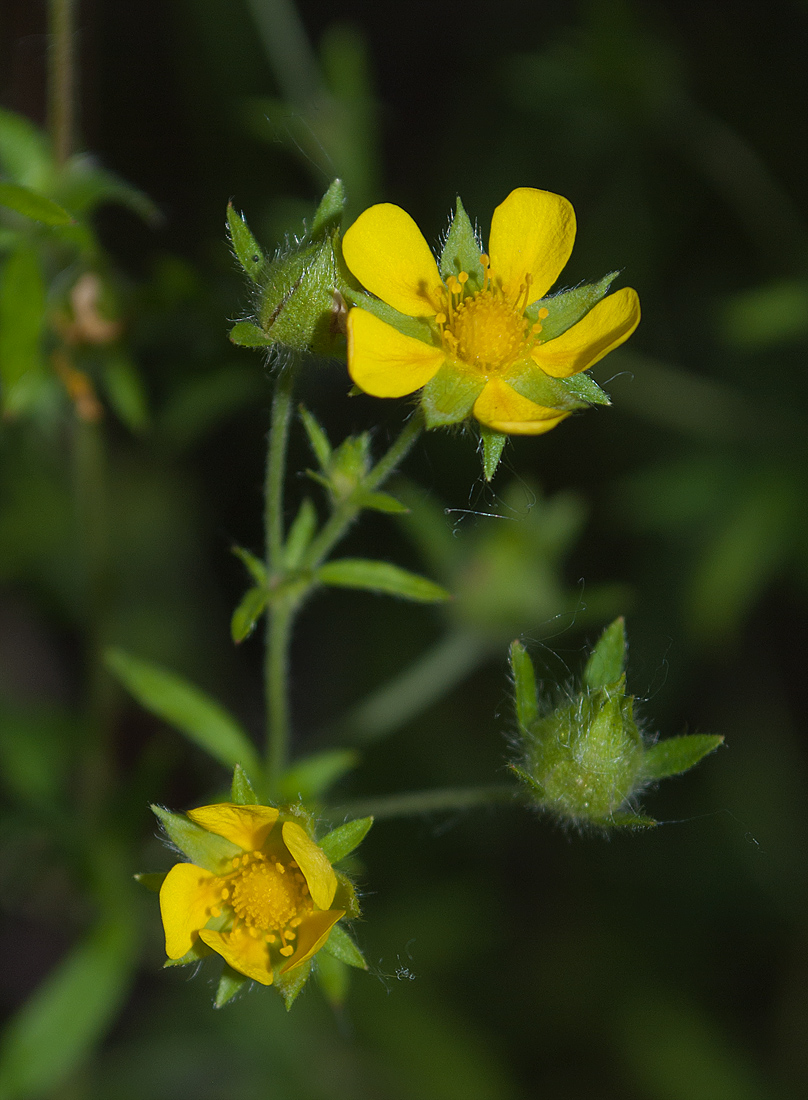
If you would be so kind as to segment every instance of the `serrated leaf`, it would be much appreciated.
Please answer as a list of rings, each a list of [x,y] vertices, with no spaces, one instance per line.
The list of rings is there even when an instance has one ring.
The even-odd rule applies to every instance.
[[[470,415],[476,401],[486,384],[485,380],[473,374],[459,371],[454,364],[444,363],[433,377],[427,382],[422,391],[421,404],[428,429],[458,423]]]
[[[107,666],[142,706],[170,723],[183,732],[193,742],[230,770],[239,762],[250,775],[257,775],[259,770],[257,755],[246,733],[230,714],[203,692],[174,673],[153,664],[134,657],[120,649],[109,649],[104,656]]]
[[[73,224],[74,219],[70,213],[61,206],[50,199],[26,187],[0,180],[0,205],[12,210],[28,218],[49,226]]]
[[[332,864],[339,862],[359,846],[373,824],[374,818],[370,816],[350,821],[336,828],[317,842]]]
[[[508,435],[493,430],[484,425],[480,425],[480,434],[482,446],[483,469],[485,481],[491,481],[497,469]]]
[[[233,613],[231,620],[231,637],[236,644],[240,643],[250,635],[267,606],[269,595],[266,588],[260,587],[253,587],[247,591]]]
[[[532,662],[524,646],[517,640],[512,643],[510,649],[510,660],[514,684],[516,712],[519,723],[523,729],[530,730],[538,718],[538,702],[535,672]]]
[[[251,322],[242,321],[233,326],[229,334],[230,341],[235,345],[247,347],[270,347],[275,341],[263,329]]]
[[[346,201],[344,186],[341,179],[337,178],[331,184],[319,204],[308,229],[307,236],[312,239],[324,234],[330,229],[338,228],[341,222]]]
[[[450,593],[433,581],[388,562],[365,559],[341,558],[324,564],[316,570],[314,576],[320,583],[332,586],[359,589],[396,596],[418,602],[441,602],[451,598]]]
[[[159,893],[161,887],[166,877],[167,872],[157,872],[153,873],[138,873],[133,876],[138,883],[146,889],[153,893]]]
[[[311,500],[307,497],[302,501],[297,514],[289,530],[284,547],[283,556],[283,563],[287,570],[294,570],[299,566],[316,530],[318,519],[316,510]]]
[[[368,970],[367,963],[357,945],[347,931],[338,923],[333,926],[328,939],[321,949],[334,958],[347,965],[359,969]]]
[[[242,215],[235,210],[232,203],[228,203],[227,212],[227,222],[232,246],[238,260],[245,272],[253,282],[258,282],[260,274],[265,264],[265,257]]]
[[[410,509],[391,495],[383,492],[366,492],[358,491],[354,497],[355,503],[363,508],[377,511],[388,514],[408,514]]]
[[[624,618],[620,617],[603,631],[588,660],[583,675],[583,686],[592,691],[600,690],[619,681],[625,669],[627,647]]]
[[[143,433],[149,425],[150,420],[145,389],[138,368],[132,360],[123,354],[115,354],[105,358],[103,380],[109,402],[119,419],[135,434]]]
[[[183,814],[179,814],[153,803],[150,808],[160,822],[169,838],[179,850],[185,854],[194,864],[212,872],[219,873],[223,863],[237,855],[242,854],[242,849],[225,838],[206,830]]]
[[[231,797],[233,802],[239,805],[251,805],[258,804],[258,798],[246,773],[240,765],[235,765],[231,786]]]
[[[481,247],[474,233],[474,228],[458,196],[455,211],[447,238],[441,254],[439,266],[441,275],[445,281],[451,275],[457,276],[464,270],[470,277],[470,281],[476,286],[482,281]]]
[[[0,275],[0,383],[2,387],[4,404],[8,404],[10,392],[23,376],[37,369],[41,364],[40,341],[45,305],[45,289],[40,262],[36,250],[22,242],[8,257]]]
[[[310,959],[286,974],[276,971],[274,975],[274,985],[284,999],[286,1008],[288,1012],[311,974],[312,960]]]
[[[236,545],[231,547],[232,553],[245,565],[256,585],[265,587],[267,583],[267,574],[265,565],[263,561],[246,549]]]
[[[700,735],[696,734],[670,738],[645,748],[642,760],[642,776],[646,779],[656,780],[683,773],[697,764],[703,757],[716,750],[723,743],[724,737],[716,735]]]
[[[596,283],[583,285],[569,290],[556,293],[531,304],[525,312],[527,318],[534,323],[538,318],[539,309],[548,309],[548,316],[541,321],[542,328],[541,335],[543,343],[553,339],[574,325],[607,294],[611,284],[620,272],[614,270]]]
[[[317,753],[296,762],[284,773],[280,783],[280,796],[283,801],[300,801],[304,803],[320,798],[328,789],[344,775],[358,765],[360,757],[354,750],[344,749],[336,749]]]
[[[243,987],[248,980],[245,975],[241,974],[225,963],[214,1000],[214,1007],[221,1008],[233,998]]]
[[[329,466],[332,453],[332,448],[329,440],[324,430],[311,412],[301,404],[298,410],[311,447],[322,471],[327,471]]]

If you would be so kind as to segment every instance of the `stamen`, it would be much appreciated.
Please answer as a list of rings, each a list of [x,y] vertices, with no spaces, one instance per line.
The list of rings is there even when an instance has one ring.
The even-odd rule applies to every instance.
[[[540,320],[546,319],[549,315],[549,311],[546,307],[541,307],[538,312],[538,316]]]

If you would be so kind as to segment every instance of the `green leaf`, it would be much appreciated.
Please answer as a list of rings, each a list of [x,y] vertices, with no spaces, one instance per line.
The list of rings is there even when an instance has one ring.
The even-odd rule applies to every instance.
[[[28,218],[49,226],[72,224],[74,220],[70,213],[52,200],[26,187],[0,180],[0,205],[10,209]]]
[[[158,666],[138,659],[119,649],[109,649],[105,655],[106,664],[113,673],[145,708],[177,727],[197,745],[230,770],[239,762],[250,775],[257,775],[259,770],[257,755],[244,730],[221,706],[197,688],[177,675]]]
[[[316,530],[318,518],[316,510],[310,498],[304,498],[287,535],[283,553],[283,563],[287,570],[294,570],[299,566]]]
[[[486,381],[475,375],[458,370],[455,365],[445,362],[423,388],[421,402],[427,428],[431,429],[460,422],[470,415],[475,402],[485,386]]]
[[[237,212],[231,201],[227,208],[227,222],[232,246],[238,260],[244,270],[253,282],[258,283],[260,275],[265,263],[265,258],[261,249],[247,225],[242,215]]]
[[[231,787],[231,798],[233,802],[239,805],[251,805],[258,804],[258,798],[246,773],[242,767],[237,764],[234,769]]]
[[[591,691],[602,689],[620,680],[625,668],[627,647],[624,618],[620,617],[605,629],[595,646],[587,662],[583,676],[583,685]]]
[[[232,553],[244,564],[257,586],[267,587],[267,575],[266,568],[262,560],[244,548],[234,545],[231,549]]]
[[[8,1025],[0,1050],[0,1095],[6,1100],[52,1095],[91,1052],[111,1025],[128,992],[134,960],[134,944],[131,926],[125,921],[110,920],[104,922],[81,943],[74,947],[48,975]]]
[[[497,469],[508,435],[493,430],[484,425],[480,425],[480,434],[482,445],[483,469],[485,480],[491,481]]]
[[[325,234],[329,230],[340,227],[346,200],[344,186],[340,179],[334,179],[317,208],[307,232],[307,236],[312,239]]]
[[[542,327],[541,337],[543,342],[553,339],[574,325],[596,304],[607,294],[611,284],[620,272],[614,271],[602,278],[599,282],[578,287],[552,295],[532,303],[525,312],[528,319],[535,322],[538,318],[539,309],[546,308],[549,315],[541,321]]]
[[[344,1004],[348,991],[350,976],[350,970],[343,962],[327,952],[327,942],[317,955],[315,972],[319,986],[332,1008],[339,1008]]]
[[[124,354],[112,354],[105,359],[103,379],[108,398],[113,409],[121,421],[135,434],[140,434],[148,428],[150,420],[145,389],[141,376],[134,362]]]
[[[159,893],[161,887],[166,877],[167,872],[156,872],[152,873],[138,873],[134,875],[135,880],[146,889],[153,893]]]
[[[2,385],[4,406],[8,404],[12,389],[29,372],[35,371],[41,366],[40,340],[45,308],[45,288],[39,259],[35,250],[23,242],[8,256],[0,278],[0,381]]]
[[[36,190],[45,190],[53,179],[53,159],[49,140],[46,135],[23,116],[0,108],[0,170],[18,183]]]
[[[383,492],[366,492],[358,491],[354,497],[355,502],[362,508],[373,510],[388,514],[409,514],[410,509],[392,496]]]
[[[332,864],[339,862],[359,846],[373,824],[374,818],[370,816],[350,821],[336,828],[317,842]]]
[[[357,766],[360,758],[357,752],[347,749],[335,749],[317,753],[296,762],[284,773],[280,783],[280,796],[283,801],[300,801],[304,803],[317,799],[345,774]]]
[[[236,644],[240,643],[250,635],[267,606],[269,595],[267,589],[263,587],[253,587],[248,590],[233,613],[231,621],[231,637]]]
[[[367,970],[368,966],[360,950],[348,932],[338,923],[333,926],[328,939],[322,949],[334,958],[350,966],[358,969]]]
[[[322,471],[327,471],[329,466],[332,453],[332,448],[329,440],[324,430],[311,412],[300,404],[299,413],[311,447]]]
[[[277,970],[274,975],[274,985],[284,999],[286,1008],[288,1012],[311,974],[312,960],[310,959],[303,964],[295,968],[291,972],[284,974]]]
[[[451,598],[450,593],[434,582],[388,562],[365,559],[341,558],[324,564],[315,571],[315,577],[321,583],[332,586],[353,588],[388,594],[419,602],[441,602]]]
[[[223,863],[235,856],[242,854],[242,849],[230,841],[201,827],[185,815],[175,813],[153,803],[151,809],[158,818],[171,841],[195,864],[207,870],[217,873],[221,871]]]
[[[230,341],[235,345],[247,347],[270,347],[275,341],[263,329],[251,322],[241,321],[232,328],[229,334]]]
[[[723,743],[724,737],[716,735],[700,735],[696,734],[670,738],[645,748],[642,760],[641,770],[643,778],[655,780],[682,773],[693,767],[705,756],[717,749]]]
[[[225,963],[214,1000],[214,1007],[221,1008],[233,998],[243,987],[248,980],[244,975],[236,971]]]
[[[512,643],[510,649],[510,661],[514,683],[517,718],[522,728],[529,731],[539,717],[537,690],[534,666],[523,644],[517,640]]]
[[[464,270],[470,277],[470,281],[476,288],[482,284],[481,247],[474,233],[474,229],[459,197],[458,196],[455,212],[447,238],[440,257],[440,274],[445,281],[452,274],[456,276]]]

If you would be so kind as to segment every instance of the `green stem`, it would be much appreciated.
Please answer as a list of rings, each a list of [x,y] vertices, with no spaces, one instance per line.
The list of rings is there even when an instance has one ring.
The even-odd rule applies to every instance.
[[[363,800],[356,800],[335,809],[334,814],[344,815],[350,818],[372,816],[378,819],[421,815],[427,813],[460,811],[497,803],[511,802],[519,798],[521,792],[515,784],[496,784],[467,788],[443,788],[431,790],[409,792]]]
[[[49,28],[51,39],[48,80],[48,103],[49,125],[55,158],[58,165],[63,165],[71,155],[73,143],[75,90],[74,23],[74,0],[49,0]]]
[[[278,377],[272,405],[271,422],[268,440],[268,453],[265,486],[265,532],[267,573],[271,584],[281,574],[284,537],[284,512],[283,497],[289,429],[293,405],[293,391],[297,364],[296,360],[284,368]]]

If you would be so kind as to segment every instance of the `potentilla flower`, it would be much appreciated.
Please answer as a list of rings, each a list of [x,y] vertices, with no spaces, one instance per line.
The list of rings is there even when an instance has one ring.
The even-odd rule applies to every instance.
[[[576,408],[609,401],[590,379],[574,379],[627,339],[640,321],[638,294],[628,287],[604,298],[613,275],[598,284],[547,297],[572,252],[576,229],[574,210],[564,197],[532,188],[516,188],[493,213],[488,252],[483,252],[460,202],[438,263],[413,219],[398,206],[383,203],[367,209],[343,236],[343,255],[352,273],[375,298],[356,296],[347,320],[349,372],[357,386],[377,397],[401,397],[423,388],[422,403],[428,428],[457,422],[472,414],[484,427],[496,433],[538,434],[550,430]]]
[[[338,877],[326,855],[299,821],[290,819],[274,807],[220,803],[189,811],[187,817],[198,826],[228,843],[206,850],[206,869],[191,863],[179,863],[169,871],[159,892],[168,959],[181,960],[201,944],[219,954],[236,972],[269,986],[276,975],[286,975],[311,959],[325,944],[335,924],[353,907],[353,892],[342,875]]]

